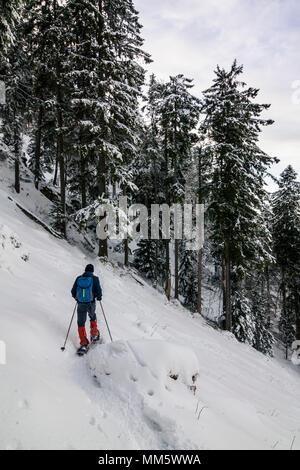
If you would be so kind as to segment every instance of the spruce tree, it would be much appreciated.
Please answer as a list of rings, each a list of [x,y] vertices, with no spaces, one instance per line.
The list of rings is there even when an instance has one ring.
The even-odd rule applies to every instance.
[[[204,256],[205,258],[209,250],[200,247],[195,251],[190,251],[186,239],[181,244],[179,278],[179,292],[185,299],[185,305],[202,315],[203,308],[202,287],[205,268]],[[185,174],[185,198],[184,202],[187,204],[193,204],[194,208],[197,204],[201,204],[204,208],[207,201],[210,172],[210,161],[207,157],[201,145],[199,145],[193,149],[188,170]],[[191,300],[190,305],[188,299],[190,298]],[[193,221],[195,226],[196,220]],[[194,234],[198,236],[201,234]]]
[[[65,15],[72,19],[70,50],[70,60],[68,66],[68,79],[72,89],[71,104],[73,111],[68,130],[70,137],[73,175],[72,184],[76,181],[76,174],[81,175],[80,181],[82,197],[82,205],[93,204],[89,199],[88,195],[99,197],[99,205],[110,197],[108,186],[118,184],[123,192],[127,192],[131,187],[133,176],[131,168],[138,144],[139,122],[138,101],[144,81],[144,69],[141,64],[142,59],[147,62],[151,59],[142,49],[143,40],[140,35],[141,26],[132,1],[128,0],[119,1],[91,0],[81,1],[71,0],[66,3]],[[107,240],[99,240],[99,256],[107,256]],[[98,205],[92,205],[96,209]]]
[[[136,173],[134,181],[138,189],[134,194],[133,199],[134,203],[145,205],[148,209],[149,219],[148,231],[149,235],[149,239],[140,239],[137,243],[137,247],[134,252],[134,265],[146,278],[151,279],[155,287],[163,282],[164,276],[163,266],[164,248],[162,240],[151,240],[151,228],[150,217],[152,204],[160,204],[162,201],[158,191],[161,184],[161,174],[159,170],[160,166],[160,154],[154,137],[151,130],[151,126],[146,126],[142,136],[142,141],[140,150],[136,162]],[[161,231],[159,231],[160,236],[161,238]]]
[[[101,100],[103,83],[101,86],[101,93],[99,97],[100,88],[99,81],[103,78],[97,74],[99,70],[100,52],[105,49],[98,43],[103,27],[103,18],[97,1],[86,1],[72,0],[67,2],[64,12],[64,22],[69,23],[70,27],[68,33],[68,58],[66,70],[67,85],[70,92],[70,103],[67,126],[67,150],[70,160],[70,172],[69,185],[72,196],[78,194],[81,208],[83,208],[92,203],[97,197],[98,193],[96,176],[97,172],[97,147],[101,147],[101,136],[107,132],[106,127],[99,125],[99,120],[104,121],[103,115],[108,107]]]
[[[26,53],[33,79],[32,88],[32,102],[30,103],[31,135],[30,155],[29,166],[34,175],[35,188],[39,189],[40,183],[43,179],[44,170],[52,172],[53,168],[53,157],[56,153],[56,147],[54,143],[56,139],[55,78],[55,54],[53,54],[53,45],[57,43],[58,37],[62,36],[57,34],[57,24],[55,21],[55,17],[56,2],[51,1],[43,2],[38,2],[35,0],[28,0],[24,8],[22,16],[22,32],[26,40]]]
[[[262,214],[264,201],[266,194],[264,187],[267,170],[275,160],[260,149],[258,145],[259,135],[263,126],[272,124],[272,120],[265,120],[260,117],[261,113],[269,108],[269,105],[261,105],[252,101],[257,97],[259,90],[247,86],[239,80],[243,69],[235,60],[229,72],[217,66],[215,82],[204,94],[202,111],[205,115],[202,129],[207,139],[206,151],[210,156],[213,168],[208,213],[212,226],[211,238],[216,248],[215,256],[222,260],[223,274],[222,284],[224,292],[224,312],[226,320],[226,328],[234,331],[239,339],[253,341],[255,323],[251,318],[251,310],[248,298],[245,294],[243,283],[255,267],[261,267],[270,257],[270,235],[265,227]],[[244,333],[240,333],[244,326]]]
[[[198,295],[198,255],[197,251],[193,250],[187,250],[183,240],[181,243],[180,257],[179,276],[179,293],[183,299],[183,305],[184,305],[193,311],[197,311]]]
[[[162,149],[164,157],[164,162],[163,166],[165,202],[170,206],[175,203],[183,204],[184,199],[185,177],[185,173],[191,161],[191,155],[192,147],[197,141],[196,127],[198,123],[200,111],[200,101],[189,92],[193,86],[192,80],[187,78],[182,75],[178,75],[173,77],[162,87],[160,99],[158,101],[159,125],[160,134],[162,142]],[[170,270],[170,241],[165,239],[165,251],[166,255],[165,268],[165,289],[167,297],[170,298],[171,275]],[[179,241],[175,239],[175,298],[178,298],[179,292]]]
[[[296,335],[295,326],[296,320],[294,308],[294,304],[293,299],[289,298],[284,298],[284,309],[282,308],[278,325],[282,341],[285,347],[285,358],[288,359],[289,348],[291,347],[295,339]]]
[[[276,262],[281,276],[280,289],[282,297],[282,303],[280,323],[280,327],[287,354],[293,340],[300,339],[300,251],[300,184],[297,180],[297,175],[293,168],[289,165],[282,173],[279,180],[279,190],[274,194],[272,202],[273,214],[272,228],[273,240],[273,247],[276,258]],[[293,333],[296,323],[296,338]]]
[[[251,312],[254,322],[254,335],[252,345],[253,347],[264,354],[272,356],[273,354],[272,350],[274,339],[271,329],[271,307],[267,285],[266,270],[262,269],[259,271],[254,271],[250,279],[246,283],[247,291],[251,304]]]
[[[148,122],[142,130],[140,148],[135,161],[135,175],[134,182],[139,190],[134,195],[134,202],[143,204],[147,207],[149,215],[150,213],[152,204],[160,204],[164,202],[160,189],[163,185],[162,176],[162,159],[161,142],[158,129],[158,109],[157,105],[160,94],[161,85],[156,79],[154,75],[151,75],[149,85],[147,99],[145,107],[146,115]],[[152,280],[154,286],[163,281],[163,244],[161,240],[138,240],[137,248],[134,252],[134,266],[146,277]],[[151,229],[149,225],[149,234]]]
[[[196,186],[197,190],[196,195],[196,203],[201,204],[204,210],[207,206],[207,204],[209,193],[209,186],[211,170],[211,160],[209,154],[206,153],[201,144],[195,151],[195,156],[197,164],[196,166],[197,174],[197,182]],[[202,315],[202,295],[203,273],[203,267],[204,247],[200,247],[198,251],[198,258],[197,263],[198,267],[197,272],[197,312]],[[205,217],[203,221],[204,225],[204,230],[208,229],[207,228]]]
[[[45,132],[42,132],[45,122],[52,127],[50,134],[54,135],[56,145],[55,149],[60,185],[60,202],[56,210],[61,231],[66,237],[66,227],[67,223],[66,204],[67,197],[66,190],[66,155],[64,145],[69,97],[66,85],[66,69],[68,37],[67,33],[69,25],[64,19],[64,11],[65,5],[57,0],[48,0],[44,2],[29,0],[24,13],[24,30],[27,40],[27,49],[33,75],[33,87],[34,99],[32,105],[32,111],[34,126],[34,145],[33,145],[35,184],[38,189],[42,177],[41,170],[41,158],[42,140],[48,130],[45,125]]]

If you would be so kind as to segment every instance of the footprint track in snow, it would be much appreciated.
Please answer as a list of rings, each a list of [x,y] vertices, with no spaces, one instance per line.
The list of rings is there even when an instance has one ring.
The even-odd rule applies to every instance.
[[[91,417],[89,423],[92,427],[93,426],[96,424],[96,419],[93,417]]]
[[[18,406],[20,409],[24,409],[28,410],[30,408],[29,403],[26,399],[22,399],[24,400],[19,400],[18,405]]]
[[[134,382],[138,382],[138,378],[136,376],[130,375],[130,380]]]

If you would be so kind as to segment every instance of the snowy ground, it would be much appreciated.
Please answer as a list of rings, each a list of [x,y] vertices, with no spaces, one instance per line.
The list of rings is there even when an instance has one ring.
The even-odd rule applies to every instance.
[[[214,330],[198,317],[194,318],[180,306],[166,302],[163,296],[147,285],[141,286],[125,271],[110,265],[102,265],[65,241],[56,239],[28,218],[8,198],[11,175],[1,164],[0,173],[0,339],[6,343],[6,365],[0,365],[0,449],[261,449],[300,449],[300,369],[287,362],[268,358],[234,339],[232,335]],[[60,350],[74,306],[70,291],[75,276],[80,273],[87,262],[94,262],[102,283],[104,294],[103,303],[115,342],[110,343],[98,306],[98,314],[105,344],[93,347],[86,357],[79,358],[74,354],[78,341],[74,323],[66,351]],[[49,203],[28,184],[16,199],[41,218],[46,217]]]

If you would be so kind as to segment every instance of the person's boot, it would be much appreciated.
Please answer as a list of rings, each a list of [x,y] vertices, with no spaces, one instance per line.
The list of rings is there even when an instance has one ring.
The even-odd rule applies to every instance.
[[[97,328],[97,321],[91,321],[90,324],[90,338],[92,343],[99,341],[100,337],[100,333],[98,329]]]
[[[88,350],[89,346],[89,342],[87,338],[85,327],[78,327],[78,331],[80,340],[80,346],[77,351],[78,356],[79,355],[82,355],[86,353]]]
[[[80,344],[81,346],[90,344],[89,343],[89,341],[88,341],[85,327],[78,327],[78,332],[80,340]]]

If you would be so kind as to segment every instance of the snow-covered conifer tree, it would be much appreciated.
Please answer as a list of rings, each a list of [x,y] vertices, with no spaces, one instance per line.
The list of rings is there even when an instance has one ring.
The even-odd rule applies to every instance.
[[[151,75],[148,90],[147,101],[145,107],[148,122],[145,124],[141,134],[141,142],[138,154],[135,160],[135,177],[134,181],[138,189],[134,196],[134,202],[143,204],[147,207],[150,214],[152,204],[160,204],[164,202],[162,193],[160,189],[163,185],[162,176],[162,156],[161,141],[158,130],[158,102],[160,95],[161,85],[156,79],[154,75]],[[162,240],[151,240],[150,235],[148,240],[138,240],[137,248],[134,252],[134,264],[139,271],[146,277],[152,279],[154,285],[163,282],[163,253],[164,249]],[[149,235],[151,229],[149,220]]]
[[[198,138],[196,131],[196,127],[198,123],[200,111],[200,101],[189,92],[193,86],[192,80],[187,78],[182,75],[172,76],[162,88],[160,98],[158,101],[159,125],[160,134],[162,141],[162,148],[164,159],[163,165],[165,202],[170,206],[174,203],[182,203],[184,199],[185,179],[185,173],[191,160],[191,151]],[[166,251],[165,274],[166,283],[165,288],[167,297],[170,298],[170,245],[169,240],[165,240]],[[175,283],[174,292],[175,298],[178,298],[179,292],[179,241],[175,239]]]
[[[255,322],[250,320],[251,310],[247,296],[243,297],[245,291],[243,283],[253,269],[263,265],[270,256],[270,236],[265,226],[262,213],[265,196],[265,178],[268,169],[275,160],[260,149],[258,145],[258,140],[262,127],[271,124],[271,120],[261,119],[261,113],[269,108],[269,105],[255,103],[259,90],[251,87],[247,88],[245,83],[239,80],[244,68],[235,61],[229,71],[217,67],[213,85],[204,92],[203,106],[202,110],[205,114],[202,130],[207,138],[206,152],[210,154],[213,167],[208,213],[212,224],[212,232],[211,236],[216,248],[215,255],[221,259],[223,267],[224,309],[227,329],[235,331],[239,339],[252,341]],[[241,326],[248,324],[247,331],[240,335]]]
[[[277,265],[280,271],[281,277],[280,287],[282,298],[282,305],[280,323],[280,327],[282,334],[282,338],[285,344],[287,351],[295,337],[293,337],[294,328],[296,323],[296,339],[300,339],[300,184],[297,180],[297,174],[290,164],[282,173],[279,180],[279,190],[274,194],[272,202],[273,214],[272,228],[273,240],[273,247]]]
[[[133,175],[131,165],[136,153],[139,131],[139,120],[138,101],[144,81],[144,70],[141,64],[142,59],[146,62],[150,60],[149,55],[143,52],[142,47],[143,41],[140,35],[141,26],[138,20],[138,15],[131,0],[109,1],[84,0],[86,1],[68,0],[65,9],[65,15],[72,19],[70,50],[68,69],[68,79],[72,89],[71,104],[73,112],[68,131],[70,136],[73,175],[72,184],[76,181],[76,174],[80,174],[81,197],[83,206],[90,202],[89,197],[99,196],[99,202],[110,197],[108,189],[110,184],[118,184],[126,193],[132,186]],[[107,240],[99,240],[99,256],[107,256]]]

